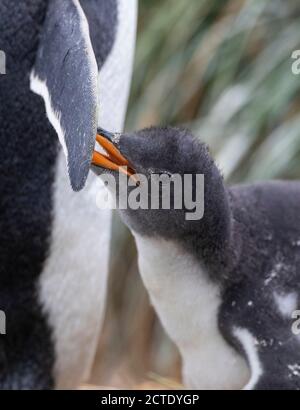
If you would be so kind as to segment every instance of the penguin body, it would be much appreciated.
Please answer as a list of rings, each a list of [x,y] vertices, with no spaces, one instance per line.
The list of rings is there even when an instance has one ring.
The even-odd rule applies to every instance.
[[[150,209],[120,209],[120,214],[135,236],[138,250],[140,271],[151,300],[167,332],[179,348],[183,361],[183,376],[188,387],[210,389],[299,389],[300,339],[292,330],[293,323],[292,314],[299,307],[300,219],[298,207],[300,202],[300,183],[276,181],[242,186],[226,187],[219,171],[209,154],[207,147],[185,130],[167,127],[147,129],[136,133],[122,135],[112,140],[137,174],[142,174],[149,180],[152,174],[204,175],[204,213],[201,219],[192,221],[185,218],[187,209]],[[92,169],[101,176],[104,168],[95,163]],[[196,195],[195,179],[192,179],[193,195]],[[171,188],[171,198],[174,204],[174,192]]]
[[[177,346],[183,359],[183,367],[182,372],[184,384],[190,388],[197,389],[213,389],[217,387],[224,389],[237,389],[242,388],[249,378],[249,372],[245,360],[230,347],[219,330],[218,317],[218,312],[222,303],[219,286],[209,281],[206,273],[198,262],[175,241],[171,241],[155,238],[146,238],[138,234],[134,233],[137,247],[140,273],[153,305],[161,321],[164,328]]]
[[[252,377],[247,386],[248,389],[291,389],[298,390],[300,386],[300,374],[295,370],[300,363],[299,345],[300,339],[293,331],[293,312],[299,309],[300,297],[299,275],[300,263],[299,247],[300,227],[299,203],[300,197],[300,182],[275,181],[235,187],[229,190],[238,237],[243,238],[240,256],[241,263],[232,272],[231,279],[241,278],[226,289],[223,298],[223,307],[220,311],[220,327],[231,343],[246,353],[251,370]]]
[[[0,389],[23,389],[73,388],[88,378],[96,349],[104,313],[109,254],[111,212],[99,211],[91,200],[101,188],[93,175],[88,178],[86,190],[77,194],[72,191],[68,177],[68,170],[73,188],[83,186],[88,171],[81,175],[82,181],[74,181],[76,157],[84,159],[91,136],[72,132],[75,123],[89,130],[91,124],[84,124],[93,114],[99,125],[123,127],[131,74],[135,38],[136,2],[132,0],[86,1],[69,0],[62,2],[41,0],[17,2],[12,5],[10,1],[3,0],[0,5],[1,20],[0,37],[0,49],[6,52],[6,75],[0,75],[0,111],[1,169],[0,190],[1,195],[0,228],[0,309],[6,313],[7,334],[0,337]],[[56,63],[49,73],[38,57],[49,41],[52,45],[50,60]],[[80,75],[90,72],[91,63],[99,72],[100,82],[96,77],[93,84]],[[66,38],[51,37],[51,24],[59,26]],[[57,128],[62,128],[67,143],[62,150],[57,137]],[[105,110],[97,114],[98,95],[107,101]],[[68,89],[65,75],[67,68],[74,87]],[[81,41],[83,48],[73,48],[72,42]],[[96,220],[102,227],[101,232],[94,228]],[[65,154],[75,162],[66,164]],[[71,51],[61,52],[67,43]],[[89,60],[86,56],[85,44],[89,49]],[[89,100],[91,94],[96,95],[95,102]],[[82,70],[78,70],[77,61],[81,61]],[[69,104],[61,103],[66,96]],[[67,116],[73,108],[74,116]],[[35,92],[45,99],[46,109],[42,99]],[[79,108],[77,115],[73,106]],[[64,6],[63,20],[61,10]],[[84,144],[78,146],[80,139]],[[78,94],[82,97],[74,100]],[[112,101],[117,101],[115,108]],[[105,65],[110,60],[110,66]]]

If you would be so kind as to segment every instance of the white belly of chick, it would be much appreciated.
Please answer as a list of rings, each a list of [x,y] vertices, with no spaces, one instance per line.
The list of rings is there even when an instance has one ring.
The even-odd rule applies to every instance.
[[[183,362],[183,380],[186,387],[197,389],[241,389],[247,382],[250,376],[247,364],[244,359],[229,346],[221,334],[218,327],[218,313],[221,302],[219,287],[209,280],[208,275],[202,270],[198,261],[191,255],[183,251],[180,246],[173,242],[159,239],[146,238],[134,233],[138,250],[140,274],[147,289],[152,303],[167,333],[179,349]]]

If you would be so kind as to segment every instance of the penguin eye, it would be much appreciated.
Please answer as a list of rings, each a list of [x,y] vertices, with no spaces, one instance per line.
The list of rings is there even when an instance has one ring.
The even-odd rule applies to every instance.
[[[165,175],[171,178],[173,178],[173,176],[174,176],[172,172],[168,171],[164,171],[160,174],[163,175]]]

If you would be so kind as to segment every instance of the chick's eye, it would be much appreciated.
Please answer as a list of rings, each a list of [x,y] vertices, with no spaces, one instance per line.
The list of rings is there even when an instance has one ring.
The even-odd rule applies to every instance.
[[[173,178],[173,173],[169,171],[164,171],[160,174],[163,175],[165,175],[171,178]]]

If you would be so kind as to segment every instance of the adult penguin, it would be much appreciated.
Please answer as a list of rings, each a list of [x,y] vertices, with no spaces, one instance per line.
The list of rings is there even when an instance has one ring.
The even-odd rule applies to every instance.
[[[96,349],[104,311],[108,264],[111,215],[109,211],[99,211],[91,198],[96,197],[97,185],[93,176],[88,177],[89,166],[98,125],[122,130],[131,76],[136,24],[137,0],[24,0],[16,2],[0,0],[0,49],[6,53],[6,74],[0,77],[0,145],[0,309],[6,313],[6,335],[0,335],[0,389],[28,389],[73,388],[88,377]],[[86,189],[78,193],[72,192],[81,190],[86,183]]]

